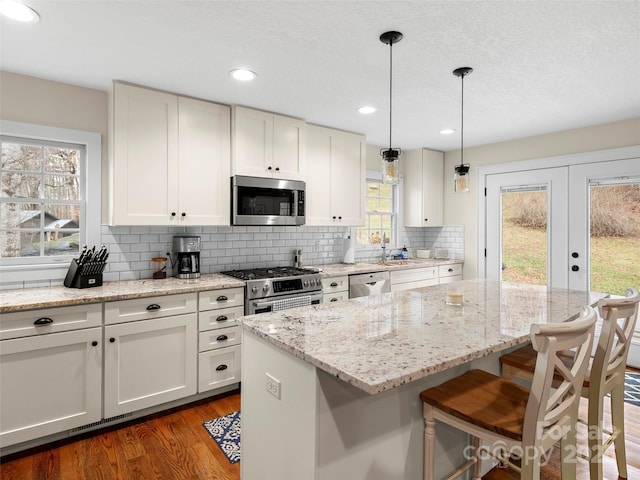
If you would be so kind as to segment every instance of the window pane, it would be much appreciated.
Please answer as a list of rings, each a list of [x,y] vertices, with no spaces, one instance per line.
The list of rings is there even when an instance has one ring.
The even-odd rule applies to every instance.
[[[392,210],[392,200],[390,199],[381,199],[379,203],[380,204],[379,209],[378,211],[383,212],[391,212]]]
[[[41,225],[40,222],[40,211],[38,205],[23,203],[7,203],[9,202],[0,204],[0,227],[4,229],[23,228],[34,228],[39,229]]]
[[[57,173],[66,173],[76,175],[78,174],[79,166],[79,151],[74,149],[67,149],[47,147],[44,150],[44,161],[45,159],[44,169],[46,172]]]
[[[74,176],[46,175],[44,185],[44,198],[48,199],[65,200],[79,200],[79,178]]]
[[[384,215],[382,216],[381,217],[381,225],[384,230],[388,230],[387,234],[387,238],[389,238],[390,234],[390,230],[392,227],[392,219],[390,215]]]
[[[373,229],[380,229],[381,227],[381,217],[378,215],[371,215],[370,218],[370,228]]]
[[[375,198],[367,198],[367,202],[366,211],[370,212],[374,212],[379,210],[379,206],[380,202],[379,199]]]
[[[3,171],[1,176],[2,190],[2,196],[12,198],[25,198],[36,199],[40,197],[40,192],[41,176],[17,172],[5,172]]]
[[[36,172],[41,172],[42,147],[38,146],[33,146],[14,143],[2,142],[2,162],[1,166],[3,170],[14,170]]]
[[[380,197],[385,198],[392,198],[392,185],[388,184],[380,184]]]
[[[367,197],[378,197],[379,195],[379,188],[380,184],[376,183],[367,183]]]

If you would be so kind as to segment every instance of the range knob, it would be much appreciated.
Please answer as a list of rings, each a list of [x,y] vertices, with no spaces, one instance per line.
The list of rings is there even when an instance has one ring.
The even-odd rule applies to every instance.
[[[269,288],[269,286],[270,285],[266,284],[263,286],[263,290],[265,293],[268,292]]]
[[[315,279],[311,279],[310,281],[310,285],[313,286],[315,286],[316,282],[316,280]]]
[[[257,286],[253,286],[251,289],[252,293],[256,293],[258,292],[258,288]]]
[[[310,286],[309,285],[309,280],[304,280],[303,282],[303,286],[306,287]]]

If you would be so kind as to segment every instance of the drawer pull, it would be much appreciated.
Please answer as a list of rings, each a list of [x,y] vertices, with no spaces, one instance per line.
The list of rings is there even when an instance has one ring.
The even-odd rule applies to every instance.
[[[222,295],[218,297],[217,297],[216,301],[219,302],[228,301],[228,297],[223,295]]]
[[[332,287],[336,287],[338,286],[337,282],[333,282],[329,285]]]
[[[111,337],[109,340],[110,343],[113,343],[117,340],[113,337]]]
[[[228,317],[225,315],[221,315],[217,317],[216,321],[220,322],[228,320]]]
[[[227,365],[223,364],[221,365],[220,365],[216,367],[216,371],[222,371],[227,369],[228,368]]]
[[[148,311],[152,311],[159,310],[161,309],[161,306],[157,304],[151,304],[146,307],[147,312]]]
[[[52,319],[48,317],[42,317],[33,322],[35,326],[40,326],[52,324],[54,322],[53,319]]]
[[[220,335],[215,339],[218,341],[223,341],[228,340],[228,336],[223,334],[224,335]]]
[[[338,298],[334,298],[336,297],[332,298],[331,297],[330,302],[334,302],[338,301]]]
[[[453,268],[449,268],[448,271],[449,272],[453,272]]]
[[[95,347],[96,346],[98,345],[98,342],[94,340],[95,341],[92,341],[91,345]]]

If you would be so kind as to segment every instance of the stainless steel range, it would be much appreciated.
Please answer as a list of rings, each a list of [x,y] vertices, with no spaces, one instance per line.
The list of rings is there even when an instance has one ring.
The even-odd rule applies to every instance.
[[[246,282],[245,293],[245,315],[269,312],[322,303],[323,296],[321,276],[316,270],[294,267],[276,267],[272,268],[265,268],[225,271],[220,273],[228,275]]]

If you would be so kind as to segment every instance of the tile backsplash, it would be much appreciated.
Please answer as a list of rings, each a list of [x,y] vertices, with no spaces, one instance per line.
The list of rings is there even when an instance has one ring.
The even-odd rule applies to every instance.
[[[310,226],[292,227],[271,226],[259,227],[209,227],[101,226],[101,242],[107,246],[110,254],[103,278],[104,282],[152,278],[151,258],[165,255],[172,250],[173,235],[190,234],[201,236],[201,273],[205,274],[235,269],[293,265],[293,250],[301,248],[303,252],[303,265],[319,265],[343,262],[345,239],[351,229],[347,227],[314,227]],[[419,248],[448,248],[450,259],[464,259],[464,232],[462,226],[446,226],[444,227],[400,228],[398,247],[406,245],[411,257],[415,255],[415,250]],[[379,246],[371,248],[356,248],[355,261],[360,262],[379,260],[382,252]],[[0,283],[0,287],[13,288],[62,284],[63,278],[48,281],[26,282],[22,285],[15,283],[4,285]],[[172,275],[173,271],[168,261],[168,275]],[[387,250],[388,254],[396,251]]]

